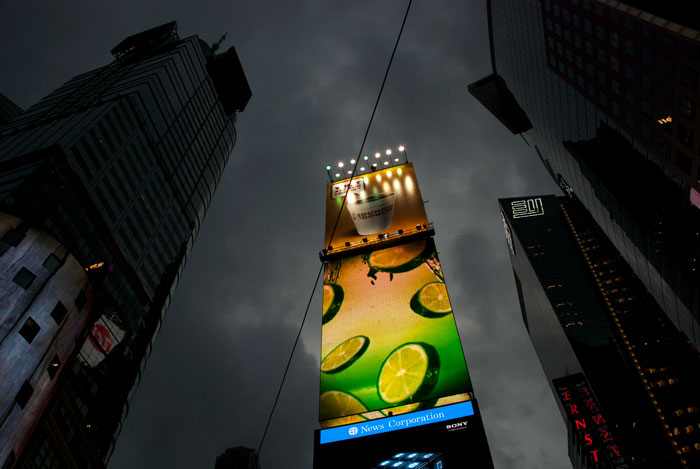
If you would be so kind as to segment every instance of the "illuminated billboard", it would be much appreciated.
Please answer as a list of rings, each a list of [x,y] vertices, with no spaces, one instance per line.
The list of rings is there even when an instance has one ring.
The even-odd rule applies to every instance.
[[[360,469],[393,467],[405,469],[444,469],[470,467],[485,469],[493,467],[482,423],[473,400],[444,407],[356,424],[352,424],[316,431],[313,469]]]
[[[449,405],[471,399],[472,387],[435,246],[431,238],[421,240],[325,263],[322,329],[322,348],[319,420],[323,428]]]
[[[347,179],[328,184],[326,199],[325,248],[330,245],[336,249],[346,249],[401,236],[406,236],[428,228],[428,222],[412,164],[408,163],[358,176],[352,180]]]

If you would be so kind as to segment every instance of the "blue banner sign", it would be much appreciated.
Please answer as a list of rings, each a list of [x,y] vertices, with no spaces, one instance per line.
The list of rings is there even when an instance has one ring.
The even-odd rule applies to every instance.
[[[329,443],[368,436],[430,424],[474,415],[472,401],[467,401],[459,403],[390,417],[326,429],[320,431],[320,444]]]

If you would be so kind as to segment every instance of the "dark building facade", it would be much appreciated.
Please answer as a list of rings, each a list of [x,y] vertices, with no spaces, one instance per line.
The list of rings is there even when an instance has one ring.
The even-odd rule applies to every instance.
[[[180,38],[174,21],[127,38],[111,50],[114,60],[107,65],[77,76],[0,128],[0,363],[4,372],[0,392],[0,463],[5,467],[102,467],[111,455],[131,398],[198,230],[234,145],[236,114],[244,109],[252,93],[234,48],[219,54],[197,37]]]
[[[700,143],[700,118],[695,110],[700,98],[698,76],[700,65],[700,34],[690,12],[677,2],[647,2],[528,0],[488,0],[493,76],[501,76],[533,127],[522,135],[566,194],[574,192],[674,324],[696,348],[700,347]]]
[[[508,243],[522,316],[568,429],[570,458],[574,468],[649,468],[698,467],[700,463],[700,357],[682,333],[678,330],[576,197],[536,196],[499,201]]]

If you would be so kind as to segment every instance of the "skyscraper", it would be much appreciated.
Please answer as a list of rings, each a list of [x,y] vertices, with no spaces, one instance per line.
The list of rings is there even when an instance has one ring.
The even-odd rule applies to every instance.
[[[700,462],[700,357],[672,323],[597,225],[575,197],[536,196],[499,201],[512,261],[514,276],[523,319],[568,428],[570,457],[574,467],[696,467]]]
[[[0,461],[4,466],[100,467],[109,458],[136,385],[188,254],[236,140],[236,113],[243,111],[252,93],[234,48],[219,54],[196,36],[180,39],[174,21],[126,38],[111,51],[115,59],[107,65],[75,77],[0,129],[0,276],[1,320],[0,357],[3,373],[0,392]]]
[[[696,115],[700,61],[700,44],[696,21],[675,3],[641,2],[530,0],[526,1],[487,0],[493,75],[470,85],[472,93],[486,105],[486,84],[501,78],[533,126],[523,135],[555,181],[566,191],[575,193],[668,316],[695,347],[700,347],[700,145],[694,135],[700,131],[700,122]]]

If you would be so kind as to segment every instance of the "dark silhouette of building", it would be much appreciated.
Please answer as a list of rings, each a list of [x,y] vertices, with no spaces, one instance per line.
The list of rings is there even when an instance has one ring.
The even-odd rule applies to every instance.
[[[0,128],[0,354],[0,463],[5,467],[103,467],[111,455],[131,398],[198,230],[236,140],[236,114],[244,109],[252,94],[234,48],[219,54],[196,36],[180,39],[174,21],[127,38],[112,50],[113,62],[75,77]]]
[[[568,428],[570,458],[575,468],[610,467],[648,468],[697,467],[700,463],[700,357],[669,319],[602,231],[575,197],[536,196],[516,199],[500,199],[500,203],[523,319]]]
[[[225,452],[218,456],[216,460],[215,469],[260,469],[257,453],[254,449],[243,447],[228,448]]]
[[[567,192],[576,195],[678,329],[696,348],[700,347],[700,151],[700,121],[695,110],[699,101],[700,33],[688,7],[677,2],[540,1],[487,0],[493,75],[501,77],[533,127],[521,135],[536,152],[554,180]],[[517,108],[509,118],[518,118]]]

